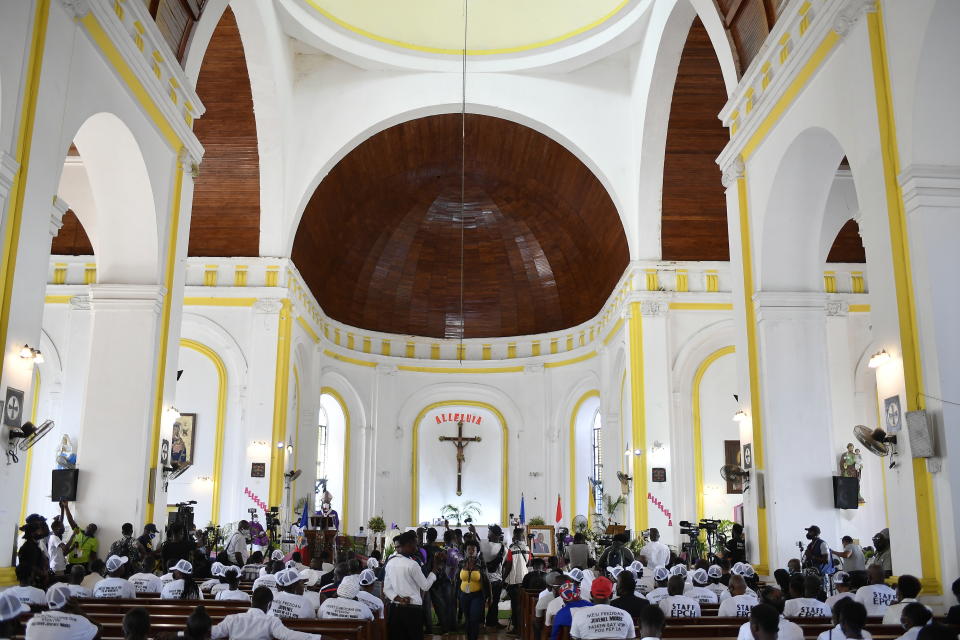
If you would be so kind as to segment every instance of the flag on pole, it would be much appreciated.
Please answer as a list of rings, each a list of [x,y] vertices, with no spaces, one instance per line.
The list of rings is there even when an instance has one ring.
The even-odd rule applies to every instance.
[[[556,510],[556,522],[559,523],[562,519],[562,512],[561,497],[558,493],[558,498]]]
[[[519,521],[521,525],[524,525],[526,520],[525,515],[525,501],[523,493],[521,495],[521,502],[519,514]]]
[[[594,515],[597,511],[594,488],[593,484],[588,481],[588,524],[592,529]]]
[[[304,505],[303,511],[300,520],[299,525],[301,529],[306,530],[309,525],[309,498]]]

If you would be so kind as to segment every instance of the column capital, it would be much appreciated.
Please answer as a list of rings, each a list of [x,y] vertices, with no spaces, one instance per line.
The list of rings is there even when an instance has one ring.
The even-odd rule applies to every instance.
[[[842,37],[845,37],[856,24],[862,16],[869,12],[875,12],[877,9],[877,0],[848,0],[845,7],[835,16],[832,29],[834,31]]]
[[[802,314],[816,314],[823,317],[827,309],[827,297],[825,293],[813,292],[800,292],[760,291],[753,294],[756,317],[759,322],[766,319],[796,317]]]
[[[524,374],[536,374],[541,373],[545,370],[543,364],[529,364],[524,366]]]
[[[721,181],[723,186],[728,189],[735,184],[737,180],[742,179],[745,175],[745,164],[742,155],[738,155],[728,161],[726,165],[721,167],[722,173]]]
[[[159,285],[117,284],[91,284],[89,288],[89,296],[91,308],[94,312],[114,310],[119,311],[134,311],[138,310],[149,311],[159,315],[161,309],[163,297],[166,292],[165,288]]]
[[[279,314],[282,308],[282,300],[275,298],[261,298],[254,303],[253,308],[255,313],[264,314]]]
[[[669,306],[665,301],[657,300],[647,299],[640,301],[640,311],[642,316],[647,317],[661,317],[667,315]]]
[[[69,208],[68,203],[57,196],[54,196],[50,216],[50,234],[53,238],[58,234],[63,225],[63,217]]]
[[[840,300],[826,300],[826,315],[830,317],[847,317],[849,314],[849,305],[846,301]]]
[[[71,296],[69,300],[69,305],[71,310],[80,310],[87,311],[91,309],[90,298],[88,295],[79,295],[75,296]]]

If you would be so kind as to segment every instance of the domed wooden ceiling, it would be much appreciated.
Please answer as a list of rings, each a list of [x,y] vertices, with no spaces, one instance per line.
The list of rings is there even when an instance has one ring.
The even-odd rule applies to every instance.
[[[349,153],[322,181],[306,207],[293,246],[292,258],[326,313],[335,320],[364,329],[397,334],[445,338],[500,337],[540,333],[572,327],[596,315],[627,266],[629,257],[626,238],[615,205],[596,177],[568,150],[540,133],[508,120],[469,114],[466,121],[466,183],[463,222],[463,320],[461,326],[461,217],[460,213],[461,115],[449,114],[408,121],[374,135]]]

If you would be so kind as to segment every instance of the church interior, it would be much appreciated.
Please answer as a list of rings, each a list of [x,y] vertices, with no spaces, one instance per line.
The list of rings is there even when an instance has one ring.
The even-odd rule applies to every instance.
[[[960,576],[960,337],[960,287],[960,124],[949,104],[960,104],[960,3],[951,0],[180,0],[26,0],[0,2],[0,325],[4,462],[0,466],[0,585],[17,585],[28,514],[57,517],[63,501],[80,524],[97,523],[101,559],[124,525],[157,525],[157,547],[185,517],[209,539],[208,560],[253,519],[285,555],[333,514],[339,543],[384,551],[396,534],[418,528],[524,531],[556,557],[567,535],[585,534],[597,556],[624,530],[637,556],[653,530],[677,557],[720,554],[733,526],[743,527],[743,559],[765,581],[805,553],[811,524],[831,549],[844,549],[849,536],[890,578],[915,575],[937,617],[957,603],[950,585]]]

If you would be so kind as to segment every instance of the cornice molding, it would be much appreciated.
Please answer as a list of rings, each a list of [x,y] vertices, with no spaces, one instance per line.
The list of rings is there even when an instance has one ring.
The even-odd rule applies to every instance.
[[[960,208],[960,167],[937,165],[910,165],[902,171],[898,177],[903,196],[905,209],[908,214],[912,213],[922,208]]]

